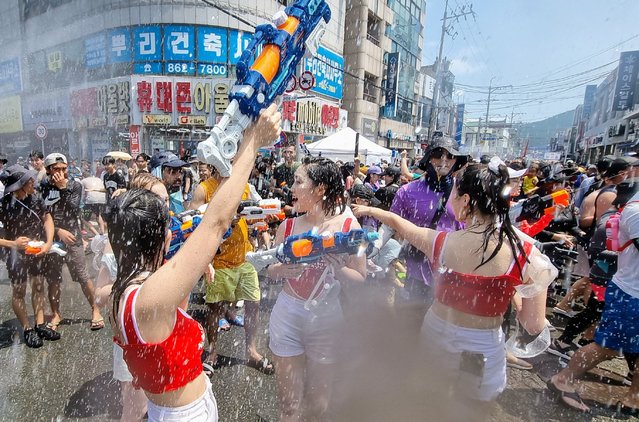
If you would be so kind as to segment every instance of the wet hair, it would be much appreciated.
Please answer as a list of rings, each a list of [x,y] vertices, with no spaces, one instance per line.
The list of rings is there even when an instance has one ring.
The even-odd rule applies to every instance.
[[[151,157],[144,153],[137,154],[136,161],[140,158],[147,162],[149,161]]]
[[[149,173],[139,173],[130,181],[129,188],[132,189],[142,189],[151,190],[151,188],[157,184],[164,184],[161,180]]]
[[[111,156],[104,156],[101,162],[103,166],[104,165],[111,164],[115,164],[116,162],[115,158],[114,158]]]
[[[323,185],[325,189],[324,199],[322,205],[325,215],[332,216],[336,214],[337,207],[339,207],[339,214],[343,213],[345,209],[344,193],[345,189],[344,182],[339,168],[331,159],[320,157],[305,157],[301,163],[305,168],[309,178],[315,186]]]
[[[42,160],[44,159],[44,156],[42,152],[40,151],[34,150],[29,154],[29,158],[38,158]]]
[[[510,201],[509,176],[506,165],[500,164],[497,174],[487,167],[475,164],[468,166],[456,180],[457,195],[468,194],[470,198],[469,205],[471,214],[476,210],[484,215],[496,217],[494,221],[483,233],[483,243],[480,249],[482,260],[475,270],[486,264],[497,255],[506,240],[515,258],[519,252],[525,255],[520,239],[515,232],[509,217]],[[497,233],[498,243],[491,255],[486,259],[485,254],[490,238]],[[522,269],[517,261],[518,268]]]
[[[136,278],[144,271],[155,271],[161,264],[164,253],[166,235],[169,224],[169,211],[163,200],[157,195],[145,189],[131,189],[114,199],[104,215],[109,229],[108,236],[117,264],[118,272],[112,289],[113,309],[113,315],[117,316],[120,298],[128,287],[135,284],[142,284]]]

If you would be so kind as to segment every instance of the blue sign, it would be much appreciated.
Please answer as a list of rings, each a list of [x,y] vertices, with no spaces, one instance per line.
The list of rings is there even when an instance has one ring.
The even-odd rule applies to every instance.
[[[309,71],[315,76],[315,86],[311,90],[336,99],[341,99],[342,95],[344,74],[344,60],[342,56],[325,48],[320,46],[315,57],[310,59],[306,59],[304,65],[304,70]]]
[[[150,62],[146,63],[134,63],[134,74],[155,74],[162,75],[162,63],[158,62]]]
[[[133,30],[134,46],[133,44],[134,52],[134,60],[137,61],[162,60],[162,52],[161,47],[162,39],[160,26],[145,26],[143,27],[138,27]]]
[[[194,34],[195,30],[194,26],[180,25],[171,25],[167,26],[164,26],[164,60],[169,61],[181,61],[194,60],[195,42],[195,38]]]
[[[20,67],[20,58],[14,58],[12,59],[0,62],[0,95],[17,93],[22,91],[22,83]]]
[[[195,75],[195,66],[193,62],[166,62],[164,65],[164,73],[168,75],[191,75],[191,76]]]
[[[388,53],[387,58],[388,59],[386,76],[385,97],[384,105],[387,110],[388,115],[396,116],[397,101],[397,97],[396,93],[398,84],[399,68],[399,51],[394,53]]]
[[[107,39],[107,45],[109,60],[110,63],[130,62],[132,58],[131,49],[131,38],[129,28],[119,28],[108,32]]]
[[[237,64],[243,52],[248,45],[253,35],[252,33],[234,30],[229,30],[229,36],[230,52],[228,62],[232,65]]]
[[[228,55],[228,31],[224,28],[202,27],[198,27],[197,38],[197,58],[198,62],[221,63],[226,63]]]
[[[198,76],[213,76],[226,77],[228,74],[228,66],[225,64],[214,64],[198,63],[198,68],[197,72]]]
[[[100,33],[87,38],[84,40],[85,48],[85,64],[87,68],[98,68],[104,66],[106,63],[106,38],[104,33]]]
[[[454,138],[459,147],[462,143],[463,124],[465,105],[463,104],[458,104],[456,112],[456,129]]]

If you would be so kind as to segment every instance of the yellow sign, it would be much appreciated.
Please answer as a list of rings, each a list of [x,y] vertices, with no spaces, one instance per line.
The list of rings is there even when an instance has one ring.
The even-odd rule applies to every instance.
[[[172,122],[172,116],[170,115],[162,115],[148,114],[144,114],[143,117],[143,124],[158,125],[170,125]]]
[[[13,97],[1,98],[0,101],[0,133],[10,133],[19,132],[23,131],[21,109],[21,100],[20,96],[11,96]]]
[[[111,124],[111,125],[116,126],[121,126],[128,125],[129,123],[129,116],[127,115],[113,115],[115,116],[110,116]]]
[[[179,124],[182,125],[205,126],[206,126],[207,119],[206,116],[196,115],[186,115],[184,116],[179,116]]]

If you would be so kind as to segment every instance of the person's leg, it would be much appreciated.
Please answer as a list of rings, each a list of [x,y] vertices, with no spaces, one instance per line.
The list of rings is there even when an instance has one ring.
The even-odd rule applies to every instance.
[[[628,391],[622,398],[620,401],[623,406],[635,409],[639,409],[639,356],[634,362],[633,374],[632,383]]]
[[[89,277],[86,267],[84,249],[81,242],[67,246],[67,254],[65,258],[72,280],[80,284],[83,293],[91,308],[91,329],[96,330],[104,327],[104,320],[98,307],[95,300],[95,291],[93,282]]]
[[[27,284],[26,282],[14,283],[12,281],[12,307],[15,314],[24,331],[32,327],[31,326],[28,316],[25,299],[26,296]]]
[[[244,324],[246,340],[246,356],[250,363],[257,363],[263,359],[263,355],[258,352],[256,346],[256,337],[259,320],[259,310],[261,291],[260,293],[258,275],[254,267],[248,263],[243,263],[238,269],[239,279],[235,293],[235,297],[239,300],[244,300],[245,306],[245,317]]]
[[[315,362],[311,359],[307,359],[306,364],[306,373],[305,394],[303,400],[303,404],[304,420],[314,421],[331,420],[327,415],[331,399],[331,389],[333,382],[334,369],[332,364],[323,364]]]
[[[570,312],[572,309],[572,304],[578,297],[582,296],[586,288],[590,283],[590,279],[587,277],[582,277],[575,282],[561,301],[554,306],[566,312]]]
[[[62,318],[60,311],[61,282],[57,281],[52,281],[48,283],[48,296],[50,307],[51,307],[52,315],[49,325],[54,331],[58,326]]]
[[[37,326],[41,325],[45,323],[44,310],[45,299],[44,284],[44,280],[42,276],[31,276],[32,292],[32,305],[34,312],[34,321]]]
[[[141,421],[147,410],[147,402],[148,400],[142,389],[135,389],[131,382],[120,382],[121,388],[122,406],[123,408],[121,418],[122,421]]]
[[[205,362],[212,366],[216,365],[217,356],[216,347],[218,335],[218,326],[219,320],[224,310],[224,302],[217,302],[215,303],[207,303],[206,320],[206,328],[205,326],[208,342],[208,350],[209,354],[205,361]]]
[[[282,357],[274,356],[274,360],[276,364],[276,376],[278,392],[279,414],[279,422],[297,422],[301,420],[305,385],[306,361],[305,355],[291,357]]]
[[[569,323],[566,325],[563,334],[557,339],[565,345],[568,345],[572,343],[576,337],[589,327],[595,322],[599,320],[601,316],[601,310],[599,301],[596,299],[595,295],[591,293],[591,295],[584,310],[570,319]]]

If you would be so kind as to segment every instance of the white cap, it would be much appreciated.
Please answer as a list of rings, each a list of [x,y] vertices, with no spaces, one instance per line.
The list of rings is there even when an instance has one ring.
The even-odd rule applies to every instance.
[[[44,164],[45,168],[58,162],[63,162],[61,163],[67,164],[67,160],[65,156],[65,155],[58,153],[51,153],[45,157]]]
[[[507,168],[509,176],[510,179],[519,178],[523,176],[527,171],[527,169],[517,170],[512,169],[512,168],[509,167]]]

